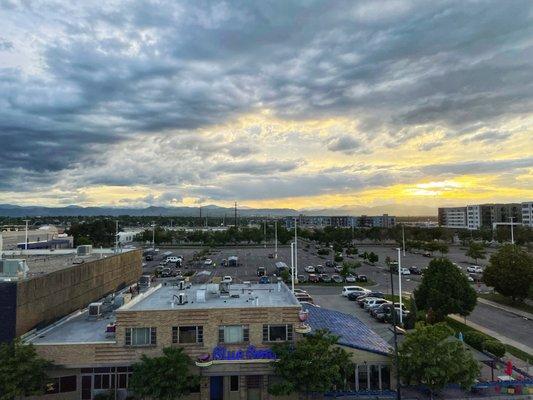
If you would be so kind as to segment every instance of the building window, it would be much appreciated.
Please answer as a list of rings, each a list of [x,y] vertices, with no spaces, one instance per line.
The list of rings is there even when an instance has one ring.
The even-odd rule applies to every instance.
[[[365,365],[358,365],[357,369],[358,373],[358,390],[367,390],[368,388],[368,371],[366,363]]]
[[[380,390],[380,365],[370,365],[369,368],[370,373],[369,377],[370,385],[370,390]]]
[[[72,375],[70,376],[65,376],[57,378],[52,379],[49,383],[46,384],[46,394],[64,393],[68,392],[72,392],[77,390],[77,375]]]
[[[230,376],[230,391],[235,392],[239,391],[239,376],[235,375],[231,375],[233,376]]]
[[[224,326],[219,326],[219,343],[240,343],[249,341],[249,330],[248,326],[244,325],[228,325]]]
[[[390,388],[390,367],[387,365],[382,365],[381,368],[381,389],[384,390],[389,390]]]
[[[172,327],[172,343],[203,343],[203,326],[182,326],[178,327]]]
[[[285,325],[263,325],[263,342],[286,341],[292,341],[293,337],[293,329],[292,325],[289,324]]]
[[[143,346],[156,345],[156,336],[157,336],[155,326],[150,328],[126,328],[125,335],[125,345],[130,346]]]

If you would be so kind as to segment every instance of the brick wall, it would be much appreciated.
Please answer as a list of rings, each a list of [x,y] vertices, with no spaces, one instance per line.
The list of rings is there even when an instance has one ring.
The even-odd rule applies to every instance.
[[[16,335],[19,336],[36,327],[45,325],[78,309],[82,308],[108,294],[137,281],[142,272],[141,250],[134,250],[77,265],[41,276],[18,282],[17,286]]]

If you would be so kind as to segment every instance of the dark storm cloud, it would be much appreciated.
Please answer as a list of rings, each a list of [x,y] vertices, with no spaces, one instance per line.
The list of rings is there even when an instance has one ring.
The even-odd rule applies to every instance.
[[[533,88],[532,5],[530,1],[359,2],[341,0],[333,2],[310,1],[169,2],[131,1],[95,4],[57,2],[4,4],[0,12],[21,31],[27,19],[44,28],[35,45],[39,62],[28,71],[10,67],[0,68],[0,154],[1,188],[30,176],[53,180],[60,171],[91,169],[93,164],[106,164],[100,154],[111,145],[173,130],[186,131],[221,123],[229,119],[265,107],[284,118],[303,119],[325,116],[359,117],[361,130],[370,138],[378,132],[389,132],[389,147],[420,133],[411,127],[426,125],[460,131],[466,125],[482,121],[490,126],[491,121],[531,112]],[[327,145],[333,151],[355,152],[361,147],[353,139],[338,137]],[[258,150],[246,143],[223,151],[237,158]],[[121,183],[119,174],[110,177],[103,167],[101,177],[91,176],[91,181]],[[13,37],[0,38],[0,50],[16,52]],[[208,144],[192,140],[182,143],[202,155]],[[136,184],[134,176],[123,177],[123,184]],[[16,43],[27,41],[27,37],[18,37]]]

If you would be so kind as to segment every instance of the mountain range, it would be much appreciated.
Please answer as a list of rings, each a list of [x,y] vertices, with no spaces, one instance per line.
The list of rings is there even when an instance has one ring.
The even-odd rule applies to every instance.
[[[140,216],[154,216],[185,217],[200,216],[200,207],[172,207],[152,206],[144,208],[87,207],[72,205],[63,207],[21,206],[8,204],[0,204],[0,216],[13,217],[27,217],[76,216],[117,216],[121,215]],[[268,208],[254,208],[242,207],[238,208],[238,215],[242,217],[265,216],[277,217],[282,216],[295,216],[301,214],[313,216],[321,215],[325,216],[352,215],[376,215],[387,214],[397,216],[433,216],[437,214],[437,208],[426,206],[414,206],[391,204],[387,205],[370,207],[360,206],[345,206],[334,208],[312,209]],[[232,217],[234,213],[234,209],[230,207],[222,207],[214,205],[201,206],[202,216],[223,217],[223,216]]]

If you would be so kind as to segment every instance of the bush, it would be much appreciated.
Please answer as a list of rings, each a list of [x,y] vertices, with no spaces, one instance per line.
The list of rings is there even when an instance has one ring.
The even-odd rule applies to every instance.
[[[334,260],[336,262],[342,262],[343,260],[343,256],[341,255],[335,255]]]
[[[505,345],[502,343],[496,340],[486,340],[483,344],[483,346],[484,350],[490,353],[499,358],[503,357],[505,355],[506,349]]]
[[[480,351],[484,350],[483,344],[488,338],[487,336],[479,332],[475,331],[470,331],[465,333],[464,334],[464,342],[476,349]]]
[[[329,249],[322,248],[317,251],[318,256],[319,255],[329,255]]]

